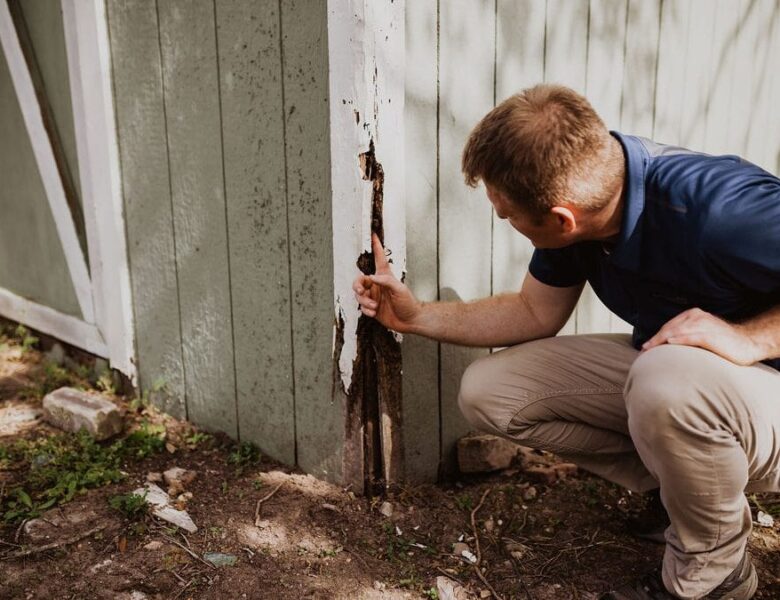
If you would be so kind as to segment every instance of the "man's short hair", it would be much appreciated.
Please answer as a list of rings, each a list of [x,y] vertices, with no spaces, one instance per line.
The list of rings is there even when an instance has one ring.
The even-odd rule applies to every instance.
[[[472,130],[463,152],[462,167],[467,185],[475,188],[480,179],[503,194],[531,215],[538,217],[548,212],[550,208],[565,201],[585,209],[598,209],[606,205],[614,195],[615,161],[611,159],[611,137],[605,125],[585,97],[564,86],[541,84],[511,96],[491,110]]]

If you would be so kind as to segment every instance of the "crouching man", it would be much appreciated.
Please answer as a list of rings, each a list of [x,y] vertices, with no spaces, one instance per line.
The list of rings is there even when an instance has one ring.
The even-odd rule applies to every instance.
[[[780,305],[780,179],[735,156],[709,156],[608,130],[585,98],[564,87],[540,85],[514,96],[497,106],[475,126],[464,149],[462,167],[469,186],[482,181],[495,211],[536,247],[521,291],[468,303],[446,302],[421,303],[391,273],[378,240],[374,238],[377,274],[357,277],[354,287],[362,312],[394,330],[462,345],[509,348],[476,361],[465,372],[460,389],[460,408],[472,425],[534,448],[551,451],[593,473],[639,493],[657,490],[669,518],[662,567],[601,597],[607,599],[752,598],[758,580],[746,548],[752,521],[745,491],[780,491],[780,371]],[[609,309],[634,326],[633,335],[605,334],[554,337],[572,313],[586,280]]]

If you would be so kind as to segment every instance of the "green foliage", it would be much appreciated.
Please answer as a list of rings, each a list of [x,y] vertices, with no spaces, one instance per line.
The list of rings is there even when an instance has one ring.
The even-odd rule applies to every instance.
[[[213,436],[207,433],[203,432],[193,432],[193,433],[183,438],[188,447],[194,448],[202,444],[210,444],[213,440]]]
[[[44,376],[39,385],[39,396],[42,397],[52,391],[61,387],[73,384],[75,380],[71,374],[65,369],[55,363],[50,362],[46,362],[44,366]]]
[[[236,465],[238,472],[242,471],[244,467],[257,463],[261,457],[259,449],[256,445],[250,442],[241,442],[228,456],[227,460],[228,464]]]
[[[20,440],[10,445],[0,446],[0,460],[4,464],[13,462],[16,470],[24,474],[24,479],[0,495],[0,517],[8,523],[38,516],[50,507],[68,502],[77,494],[83,493],[88,489],[120,481],[124,476],[120,468],[127,459],[141,459],[164,449],[163,437],[164,427],[145,424],[128,436],[111,444],[101,444],[85,431],[74,434],[63,434],[31,440]]]
[[[139,521],[148,513],[149,505],[146,499],[147,493],[146,491],[141,495],[131,493],[112,496],[109,500],[109,505],[116,510],[121,513],[124,517],[130,521]]]
[[[473,501],[472,497],[467,494],[463,494],[455,497],[455,502],[459,509],[467,511],[471,511],[473,507]]]
[[[22,350],[26,352],[34,348],[39,341],[37,337],[33,336],[25,326],[20,324],[15,328],[14,334],[19,340],[22,347]]]
[[[165,447],[165,427],[162,425],[150,425],[148,422],[144,421],[139,428],[128,435],[123,441],[124,451],[127,455],[135,458],[142,459],[162,451]]]

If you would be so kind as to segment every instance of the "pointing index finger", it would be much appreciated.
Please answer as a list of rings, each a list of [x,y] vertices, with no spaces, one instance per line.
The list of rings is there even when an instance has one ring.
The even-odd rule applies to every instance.
[[[390,268],[385,254],[385,251],[376,233],[372,233],[372,249],[377,270]]]

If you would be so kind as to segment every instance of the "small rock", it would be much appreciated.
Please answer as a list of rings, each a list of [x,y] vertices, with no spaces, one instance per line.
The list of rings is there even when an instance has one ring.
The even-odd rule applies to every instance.
[[[174,467],[167,470],[163,473],[163,478],[165,482],[169,487],[168,492],[169,496],[175,497],[184,492],[187,486],[195,479],[196,475],[194,471],[189,470],[178,467]]]
[[[170,505],[170,498],[167,493],[158,486],[152,483],[148,483],[144,487],[136,489],[132,493],[138,495],[144,495],[146,492],[146,500],[152,507],[152,514],[157,517],[173,524],[191,533],[197,532],[197,527],[189,515],[186,511],[179,510]]]
[[[90,573],[94,575],[95,574],[101,569],[109,565],[113,562],[111,559],[106,559],[101,562],[94,565],[89,569]]]
[[[488,590],[482,590],[480,593],[480,598],[483,599],[491,597],[492,593]]]
[[[577,466],[571,463],[561,463],[549,466],[532,466],[525,469],[526,473],[535,477],[550,486],[560,479],[564,479],[570,475],[576,474],[577,470]]]
[[[758,511],[757,518],[757,523],[761,526],[770,528],[774,526],[774,518],[770,515],[762,511]]]
[[[43,400],[43,416],[46,421],[55,426],[66,431],[75,432],[85,429],[98,440],[103,440],[111,437],[121,432],[123,427],[122,417],[117,406],[97,393],[81,391],[68,387],[62,387],[46,395]]]
[[[153,551],[158,550],[163,547],[163,543],[159,541],[155,540],[146,544],[143,548],[147,550]]]
[[[495,527],[495,524],[492,518],[490,518],[484,522],[484,526],[485,530],[489,533],[493,531]]]
[[[148,482],[155,483],[162,483],[163,481],[163,476],[161,473],[157,472],[149,472],[146,477],[146,481]]]
[[[470,550],[469,546],[465,543],[462,542],[458,542],[453,545],[453,554],[460,557],[461,556],[463,551],[468,551]]]
[[[524,559],[529,552],[529,548],[525,545],[520,543],[514,542],[509,542],[504,545],[506,550],[514,559],[519,561]]]
[[[237,556],[218,552],[206,552],[203,556],[204,560],[210,563],[216,567],[229,566],[235,565],[237,561]]]
[[[444,576],[439,576],[436,580],[436,584],[439,600],[469,600],[470,596],[467,590],[457,582]]]
[[[392,503],[385,501],[380,505],[379,512],[386,517],[389,518],[393,515],[394,508]]]
[[[532,500],[536,498],[538,494],[537,489],[533,486],[529,486],[523,493],[523,499],[527,501],[528,501]]]
[[[23,404],[7,405],[0,409],[0,436],[9,436],[14,435],[32,427],[37,424],[41,416],[41,411],[35,408]]]
[[[462,473],[475,473],[495,471],[509,467],[518,452],[517,444],[497,436],[486,434],[465,436],[457,441],[457,455],[459,468]]]

